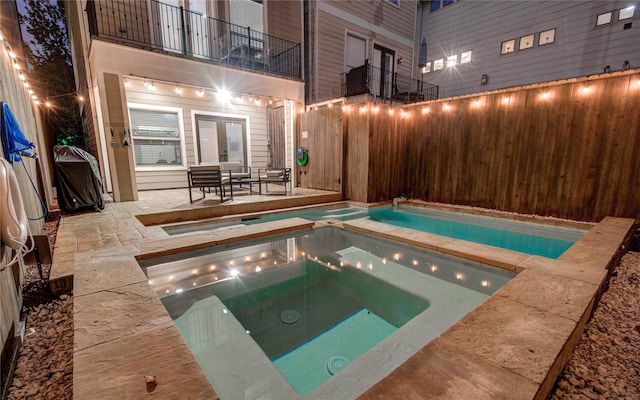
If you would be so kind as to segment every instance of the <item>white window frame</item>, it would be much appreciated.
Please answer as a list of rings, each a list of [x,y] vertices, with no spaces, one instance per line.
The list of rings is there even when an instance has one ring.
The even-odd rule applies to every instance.
[[[135,161],[135,148],[134,137],[131,128],[129,131],[131,132],[130,143],[133,151],[134,163],[136,172],[158,171],[178,170],[182,170],[186,171],[187,167],[186,147],[184,131],[183,108],[160,106],[137,103],[127,103],[127,109],[129,121],[129,127],[132,127],[130,114],[132,109],[152,111],[169,112],[176,113],[178,117],[178,127],[180,140],[181,164],[160,164],[152,166],[147,165],[139,167]]]
[[[515,39],[508,39],[510,40],[506,40],[501,43],[501,49],[500,53],[501,55],[508,54],[515,52]]]
[[[619,10],[618,15],[618,21],[620,21],[630,19],[634,17],[635,13],[635,5],[632,5]],[[625,15],[622,14],[625,13]]]
[[[466,64],[471,62],[472,58],[472,51],[471,50],[461,53],[460,62],[460,64]]]
[[[428,73],[431,71],[431,63],[430,61],[426,63],[424,67],[422,67],[421,71],[423,74]]]
[[[455,67],[457,64],[457,53],[456,55],[448,56],[446,62],[446,67],[448,68]]]
[[[553,29],[551,29],[540,32],[538,42],[538,46],[541,46],[553,43],[555,42],[555,38],[556,30],[554,27]],[[542,41],[546,38],[551,40],[544,41]]]
[[[612,22],[612,17],[613,13],[614,12],[610,11],[598,15],[596,19],[596,26],[600,26],[604,25],[609,24]]]
[[[444,69],[444,59],[442,58],[435,60],[433,64],[433,71],[436,71]]]
[[[535,34],[532,34],[521,37],[519,41],[519,50],[523,50],[528,49],[533,47],[535,42]]]
[[[348,36],[351,36],[357,39],[363,40],[365,43],[365,51],[364,58],[365,60],[369,59],[369,52],[370,54],[369,47],[370,45],[368,37],[357,32],[347,29],[346,28],[344,36],[344,45],[343,70],[347,72],[347,68],[354,68],[347,66],[347,44]]]

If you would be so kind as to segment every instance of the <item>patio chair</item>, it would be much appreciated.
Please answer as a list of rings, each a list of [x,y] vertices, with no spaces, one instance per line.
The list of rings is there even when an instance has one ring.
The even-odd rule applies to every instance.
[[[205,189],[209,189],[214,188],[217,194],[219,189],[221,203],[222,202],[233,199],[233,188],[231,182],[231,172],[227,170],[221,170],[220,165],[191,165],[187,174],[188,174],[189,194],[190,202],[193,203],[192,192],[192,188],[199,188],[203,195],[203,200],[206,196]],[[229,185],[230,193],[230,197],[226,197],[226,185]]]
[[[262,183],[266,184],[265,185],[265,192],[268,193],[268,183],[276,183],[284,185],[284,194],[287,195],[287,182],[289,185],[289,193],[292,193],[291,168],[266,168],[264,169],[259,169],[259,182],[260,194],[262,191]]]

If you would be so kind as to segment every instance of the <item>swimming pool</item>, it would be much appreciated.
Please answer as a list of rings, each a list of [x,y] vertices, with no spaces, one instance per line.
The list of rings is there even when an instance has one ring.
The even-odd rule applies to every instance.
[[[317,207],[301,210],[252,215],[215,221],[171,225],[163,228],[171,235],[214,229],[222,229],[234,226],[247,225],[294,217],[299,217],[315,221],[334,219],[344,221],[360,218],[366,218],[396,226],[404,227],[450,237],[503,248],[519,252],[551,258],[557,258],[586,233],[586,229],[571,228],[562,226],[497,217],[432,209],[430,208],[403,205],[398,207],[387,206],[366,208],[348,205],[326,207]]]
[[[556,259],[585,234],[586,230],[573,229],[550,225],[471,214],[438,210],[420,207],[401,206],[396,208],[389,208],[383,207],[369,209],[368,218],[375,221],[474,242],[503,248],[519,252]]]
[[[332,227],[325,227],[303,232],[142,261],[151,285],[159,296],[214,387],[223,399],[275,398],[354,398],[394,369],[418,350],[512,278],[513,274],[476,263]],[[336,358],[339,366],[348,364],[344,370],[331,375],[330,365]],[[318,286],[319,281],[329,281],[328,285]]]

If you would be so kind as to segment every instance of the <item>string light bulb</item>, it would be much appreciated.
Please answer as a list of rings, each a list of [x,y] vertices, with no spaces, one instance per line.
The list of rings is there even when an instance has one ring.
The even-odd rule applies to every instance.
[[[197,93],[198,96],[200,97],[204,96],[204,89],[202,88],[200,88]]]
[[[127,89],[130,85],[130,82],[126,79],[128,78],[124,78],[124,85]]]
[[[181,94],[182,93],[182,89],[178,84],[175,88],[175,92],[178,94]]]
[[[16,59],[17,56],[16,55],[13,51],[9,50],[8,53],[9,57],[12,59]]]

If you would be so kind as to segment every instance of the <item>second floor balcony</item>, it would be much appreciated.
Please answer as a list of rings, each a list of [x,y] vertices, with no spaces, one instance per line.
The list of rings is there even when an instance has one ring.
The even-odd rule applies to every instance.
[[[220,64],[225,64],[235,68],[241,68],[294,79],[301,79],[300,43],[296,43],[245,27],[239,26],[178,7],[153,0],[146,1],[134,0],[89,0],[86,9],[91,36],[113,41],[121,44],[165,52],[169,54]]]
[[[393,72],[386,72],[365,62],[362,66],[356,67],[343,74],[342,96],[347,97],[365,94],[373,95],[380,99],[405,104],[437,99],[439,94],[439,86],[415,79]]]

